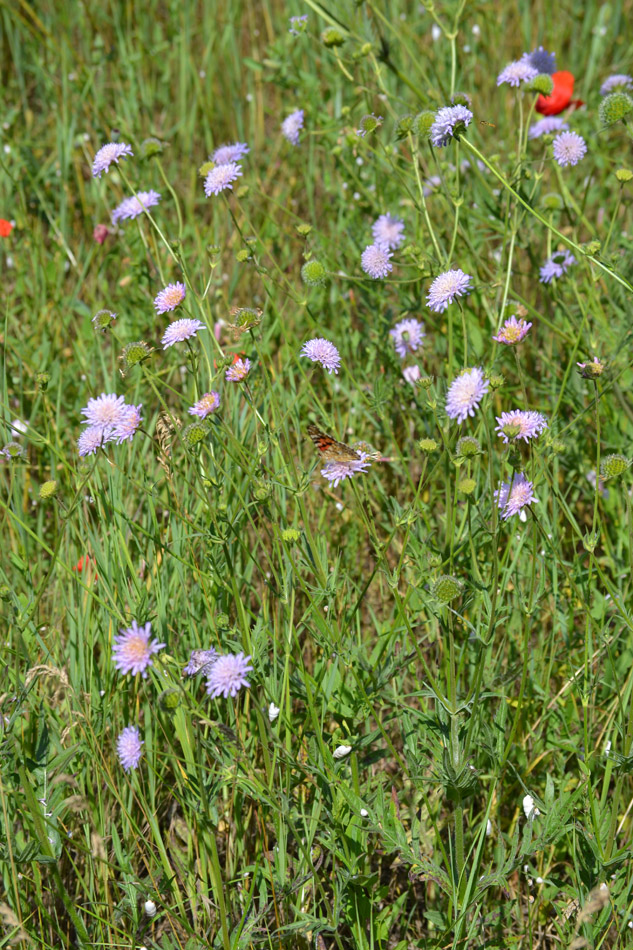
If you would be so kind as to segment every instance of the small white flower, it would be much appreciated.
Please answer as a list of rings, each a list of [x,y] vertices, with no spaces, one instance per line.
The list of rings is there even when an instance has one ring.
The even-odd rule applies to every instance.
[[[334,750],[333,754],[334,758],[339,759],[344,757],[348,755],[352,750],[351,746],[344,745],[340,745]]]
[[[145,901],[144,906],[145,914],[149,917],[153,917],[156,913],[157,908],[153,901],[149,899]]]
[[[488,837],[492,835],[492,823],[490,819],[487,820],[486,831],[486,836],[489,836]]]
[[[544,883],[544,879],[542,877],[538,876],[536,879],[536,884],[540,885]]]
[[[364,818],[368,816],[368,812],[365,808],[361,808],[360,811],[360,816]]]
[[[275,721],[280,713],[280,709],[272,701],[268,708],[268,716],[271,723]]]
[[[441,28],[435,23],[432,27],[431,32],[433,41],[437,42],[441,36]]]
[[[527,819],[532,819],[540,815],[540,811],[535,805],[534,800],[532,796],[528,794],[523,799],[522,803],[524,812]]]
[[[608,740],[605,745],[604,754],[604,755],[608,757],[610,753],[612,745],[612,744],[611,740]]]

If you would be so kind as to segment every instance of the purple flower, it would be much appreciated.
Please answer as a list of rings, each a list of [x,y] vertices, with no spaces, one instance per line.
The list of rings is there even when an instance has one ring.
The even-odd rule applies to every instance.
[[[522,509],[537,500],[533,492],[533,484],[521,473],[515,473],[512,483],[502,482],[499,489],[494,492],[494,498],[502,512],[501,516],[502,520],[506,520],[519,512],[522,521],[526,519]]]
[[[541,45],[530,53],[523,53],[522,60],[527,62],[528,64],[536,69],[538,74],[545,74],[552,75],[556,70],[556,57],[554,53],[548,53]]]
[[[189,414],[195,415],[203,419],[216,410],[220,404],[220,397],[217,392],[213,391],[205,394],[188,410]]]
[[[340,366],[340,355],[335,345],[323,338],[316,338],[306,342],[303,346],[300,352],[300,356],[305,356],[313,362],[318,362],[331,374],[333,371],[336,375]]]
[[[211,667],[216,661],[218,657],[217,651],[213,647],[208,650],[203,650],[197,649],[192,651],[188,662],[183,669],[183,673],[188,676],[193,676],[201,672],[207,675],[210,671]]]
[[[137,406],[131,405],[126,405],[121,419],[114,427],[110,438],[120,444],[126,440],[131,440],[141,424],[142,418],[141,414],[142,404]]]
[[[465,371],[452,382],[447,392],[446,409],[448,417],[461,423],[469,416],[474,416],[477,408],[489,388],[489,381],[484,378],[483,371],[479,366]]]
[[[305,32],[307,26],[308,14],[292,16],[289,19],[289,28],[288,32],[293,35],[298,36]]]
[[[540,269],[540,282],[545,283],[550,283],[553,279],[562,277],[572,265],[577,261],[568,249],[564,249],[555,253],[543,263]]]
[[[438,175],[434,175],[426,179],[423,183],[423,193],[424,197],[428,197],[434,190],[442,184],[442,178]]]
[[[247,358],[239,358],[226,370],[225,379],[232,382],[241,382],[248,374],[251,368],[251,361]]]
[[[96,153],[93,161],[92,170],[93,177],[100,177],[103,172],[108,173],[110,166],[113,162],[117,163],[122,158],[133,155],[131,146],[124,143],[110,143],[101,147]]]
[[[100,428],[107,439],[111,434],[113,427],[124,420],[126,407],[124,397],[103,393],[98,397],[89,399],[87,406],[81,410],[81,414],[85,416],[85,421],[89,426]]]
[[[533,79],[537,76],[539,71],[526,58],[513,62],[506,66],[498,76],[496,82],[497,86],[506,83],[513,87],[519,87],[522,82],[527,82]]]
[[[154,301],[154,307],[158,315],[173,310],[185,299],[186,293],[185,283],[177,282],[168,285],[158,293]]]
[[[424,324],[414,318],[410,318],[401,321],[389,332],[394,341],[395,349],[400,358],[404,359],[408,353],[414,353],[418,348],[422,346],[422,341],[425,335],[424,328]]]
[[[135,218],[142,214],[149,209],[157,205],[161,199],[161,195],[153,190],[146,192],[138,192],[136,196],[129,197],[123,200],[112,213],[112,223],[116,225],[119,220],[131,219]]]
[[[503,325],[492,338],[494,341],[508,345],[515,345],[523,340],[532,326],[532,322],[528,323],[521,317],[518,321],[515,315],[512,315]]]
[[[366,247],[361,256],[361,264],[362,270],[374,279],[384,278],[392,269],[391,259],[392,254],[385,245],[373,244]]]
[[[552,144],[552,148],[555,161],[562,167],[570,165],[574,166],[583,158],[587,151],[587,147],[583,137],[574,132],[569,131],[565,131],[557,135]]]
[[[442,107],[436,112],[434,121],[429,131],[429,137],[433,147],[444,147],[449,144],[454,135],[464,130],[470,123],[474,114],[466,107],[461,105]]]
[[[421,374],[419,367],[416,363],[410,366],[403,369],[402,374],[405,381],[414,386],[420,378]]]
[[[598,491],[606,500],[609,496],[609,490],[606,488],[605,483],[602,477],[599,477],[598,482]],[[586,477],[594,489],[595,491],[596,485],[596,472],[595,468],[587,472]]]
[[[604,96],[616,89],[619,90],[627,90],[633,88],[633,78],[625,74],[616,74],[607,78],[602,84],[600,88],[600,94]]]
[[[563,119],[558,116],[547,116],[531,125],[528,135],[529,139],[535,139],[545,135],[549,135],[561,131],[568,130],[569,126]]]
[[[299,109],[288,116],[282,123],[281,128],[283,136],[293,145],[299,145],[300,132],[304,126],[304,110]]]
[[[166,330],[161,341],[163,345],[163,349],[196,336],[197,332],[207,328],[200,320],[187,318],[184,318],[171,323]]]
[[[90,426],[81,433],[77,441],[78,453],[81,457],[94,454],[100,446],[110,440],[104,437],[104,429],[100,426]]]
[[[454,269],[440,274],[432,283],[427,298],[427,303],[430,309],[435,312],[444,312],[454,299],[470,293],[472,289],[472,277],[459,269]]]
[[[403,221],[387,213],[379,216],[372,226],[372,232],[375,244],[383,246],[390,250],[396,250],[404,241],[404,225]]]
[[[234,655],[230,654],[219,656],[213,664],[207,679],[207,693],[214,698],[222,696],[226,699],[229,695],[234,697],[242,687],[250,687],[250,683],[246,677],[254,669],[250,664],[251,656],[241,652]]]
[[[117,754],[120,763],[126,772],[137,768],[143,753],[142,746],[145,742],[140,737],[138,728],[134,726],[127,726],[120,734],[116,741]]]
[[[232,190],[232,183],[243,174],[241,166],[235,162],[228,162],[228,163],[217,165],[209,171],[205,179],[204,186],[204,190],[207,197],[218,194],[227,189]]]
[[[112,660],[117,670],[124,675],[130,673],[134,675],[139,673],[146,679],[148,667],[153,666],[152,655],[165,647],[166,643],[160,643],[155,639],[150,642],[151,632],[151,623],[147,622],[144,627],[139,627],[135,619],[129,628],[120,630],[120,636],[115,636],[113,642]]]
[[[321,475],[329,481],[333,487],[337,487],[340,482],[347,478],[351,478],[357,474],[366,472],[368,467],[371,463],[371,458],[366,452],[360,451],[358,454],[358,459],[343,459],[327,462],[325,466],[321,470]]]
[[[519,438],[527,442],[539,436],[542,431],[548,427],[547,419],[544,415],[536,411],[520,410],[515,410],[510,412],[503,412],[496,420],[498,424],[495,431],[503,438],[504,444]]]
[[[244,156],[250,152],[249,146],[245,143],[236,142],[232,144],[226,144],[219,147],[214,151],[210,159],[216,165],[221,165],[239,162]]]

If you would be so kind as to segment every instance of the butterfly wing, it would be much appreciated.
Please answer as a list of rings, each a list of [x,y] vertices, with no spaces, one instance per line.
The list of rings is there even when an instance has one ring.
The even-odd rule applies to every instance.
[[[359,453],[346,444],[337,441],[325,433],[316,426],[311,424],[307,429],[308,435],[316,446],[321,456],[324,460],[329,462],[358,460],[360,458]]]

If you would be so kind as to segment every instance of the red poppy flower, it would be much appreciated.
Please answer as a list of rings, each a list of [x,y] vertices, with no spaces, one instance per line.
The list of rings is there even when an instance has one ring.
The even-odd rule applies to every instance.
[[[572,98],[575,80],[573,74],[568,71],[558,71],[552,74],[552,79],[554,84],[552,94],[548,96],[539,95],[536,105],[536,111],[544,115],[549,116],[557,115],[570,106],[577,107],[584,104],[581,100],[576,100],[572,102]]]
[[[87,555],[80,557],[76,565],[71,568],[74,571],[81,573],[86,569],[87,574],[89,570],[93,570],[97,560],[89,554],[85,554]],[[98,576],[96,573],[93,579],[98,580]]]
[[[12,230],[13,226],[10,221],[0,218],[0,237],[5,237],[9,236]]]

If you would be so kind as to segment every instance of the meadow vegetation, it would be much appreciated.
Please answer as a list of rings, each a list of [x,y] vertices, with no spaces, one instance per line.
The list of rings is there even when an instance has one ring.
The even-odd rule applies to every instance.
[[[61,4],[1,4],[3,108],[0,117],[1,316],[0,557],[0,945],[25,947],[270,948],[405,950],[412,948],[621,948],[633,946],[633,780],[633,513],[632,506],[633,104],[631,0],[567,4],[396,0],[158,0]],[[539,95],[565,100],[548,118]]]

